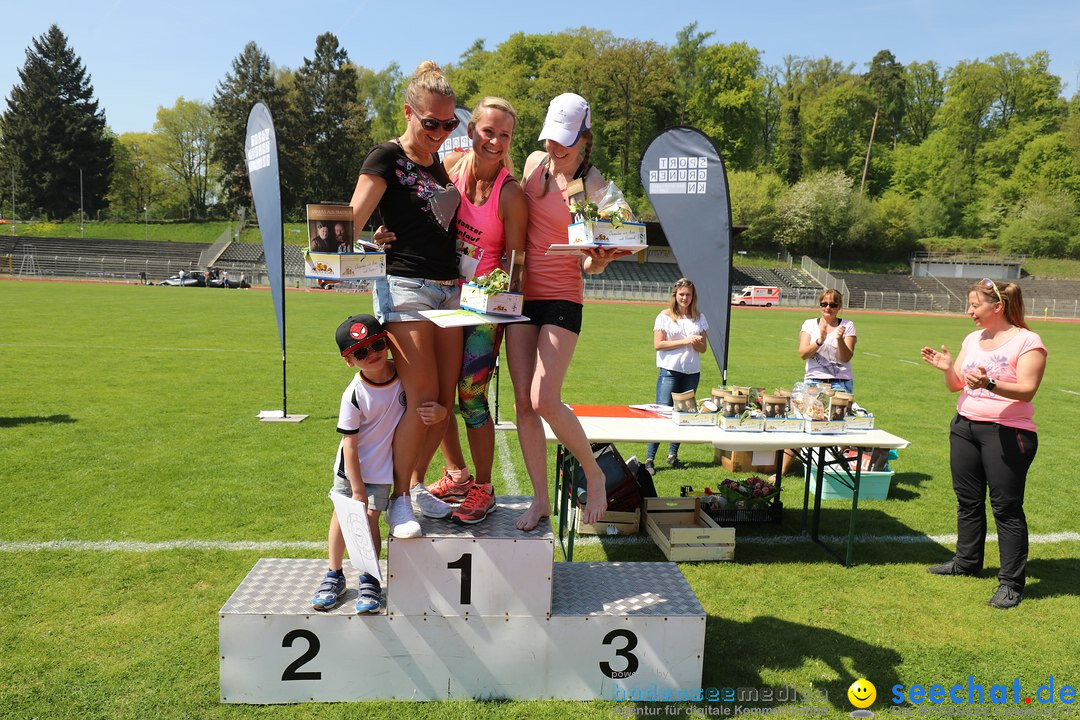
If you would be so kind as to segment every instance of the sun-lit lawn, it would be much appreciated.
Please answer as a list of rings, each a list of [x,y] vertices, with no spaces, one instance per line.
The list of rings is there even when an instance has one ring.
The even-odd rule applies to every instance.
[[[257,707],[219,705],[217,611],[259,557],[259,552],[193,549],[152,551],[52,549],[14,544],[53,541],[325,541],[338,398],[350,375],[334,350],[333,329],[348,314],[370,310],[369,295],[288,292],[288,411],[311,415],[300,425],[259,424],[255,414],[282,406],[281,356],[269,292],[0,280],[0,379],[0,467],[6,499],[0,506],[0,717],[364,717],[509,718],[613,717],[616,702],[465,702]],[[930,539],[956,531],[945,431],[956,399],[943,389],[940,374],[919,363],[922,344],[958,346],[971,325],[965,317],[849,313],[858,330],[855,398],[877,414],[879,425],[911,442],[897,461],[889,500],[860,502],[858,532],[893,540],[861,539],[854,568],[843,569],[817,546],[800,540],[801,485],[795,477],[785,483],[783,524],[738,526],[735,562],[680,565],[708,613],[704,686],[812,688],[828,693],[827,711],[838,718],[851,711],[845,689],[860,676],[877,685],[880,713],[895,684],[951,685],[973,675],[987,686],[1019,679],[1027,692],[1047,682],[1080,684],[1076,620],[1080,610],[1080,540],[1033,543],[1026,601],[1007,614],[987,608],[997,566],[996,544],[989,544],[987,570],[980,579],[931,577],[923,566],[949,558],[951,546]],[[1071,435],[1080,424],[1080,328],[1073,323],[1035,322],[1051,353],[1037,404],[1041,447],[1029,478],[1026,506],[1033,537],[1076,532],[1073,483],[1080,455]],[[563,399],[588,405],[651,402],[656,378],[650,331],[658,305],[590,303]],[[795,337],[807,311],[746,309],[732,312],[728,380],[741,384],[785,387],[802,375]],[[683,446],[684,471],[661,468],[655,479],[661,494],[677,495],[679,485],[712,486],[725,476],[706,446]],[[575,560],[663,560],[655,545],[640,543],[579,544]],[[500,433],[512,464],[497,469],[496,490],[505,493],[529,487],[514,433]],[[823,533],[846,533],[847,503],[825,501]],[[506,370],[501,376],[500,416],[512,417],[512,392]],[[700,387],[720,384],[720,373],[709,355]],[[321,557],[322,551],[293,548],[276,556]],[[644,454],[644,446],[625,445],[623,455]]]

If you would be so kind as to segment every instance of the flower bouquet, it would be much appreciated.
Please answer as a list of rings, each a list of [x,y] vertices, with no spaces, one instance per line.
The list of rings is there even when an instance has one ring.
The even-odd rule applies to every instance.
[[[741,480],[726,479],[720,484],[719,494],[726,499],[727,503],[737,509],[747,509],[764,508],[780,491],[773,485],[756,476]]]

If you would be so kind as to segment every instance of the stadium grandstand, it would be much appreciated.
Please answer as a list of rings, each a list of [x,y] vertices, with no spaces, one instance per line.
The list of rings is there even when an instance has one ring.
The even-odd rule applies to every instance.
[[[120,240],[0,236],[0,274],[90,278],[154,283],[184,271],[213,269],[234,274],[244,273],[255,284],[267,284],[265,259],[261,245],[236,242],[229,235],[212,244]],[[781,287],[783,305],[813,306],[823,287],[835,287],[843,294],[847,307],[904,311],[965,312],[967,288],[974,278],[918,274],[882,274],[829,272],[806,256],[766,266],[738,264],[732,268],[731,285],[733,292],[749,284]],[[586,298],[665,301],[673,284],[682,274],[663,238],[650,231],[650,248],[643,254],[621,259],[609,265],[605,272],[585,279]],[[966,259],[966,270],[994,268],[1019,274],[1029,314],[1056,317],[1080,317],[1080,281],[1024,276],[1014,259],[980,256],[976,266]],[[315,282],[304,278],[303,247],[288,244],[285,248],[285,273],[288,284],[314,286]],[[339,289],[367,289],[364,283],[340,284]]]

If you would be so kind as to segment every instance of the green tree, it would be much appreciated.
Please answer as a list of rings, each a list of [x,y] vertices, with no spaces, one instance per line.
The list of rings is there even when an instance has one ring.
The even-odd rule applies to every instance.
[[[827,171],[823,170],[812,174],[785,190],[778,200],[779,226],[776,238],[793,253],[809,253],[824,254],[834,244],[842,248],[848,244],[850,231],[853,223],[856,204],[856,193],[852,179],[839,170]]]
[[[802,151],[802,100],[804,92],[804,61],[794,56],[789,55],[784,57],[782,66],[778,72],[781,79],[779,86],[779,114],[776,149],[774,155],[774,168],[789,184],[798,181],[803,172]]]
[[[1049,72],[1050,56],[1044,51],[1040,51],[1023,60],[1012,52],[993,56],[987,62],[996,70],[993,82],[994,96],[990,109],[990,122],[993,127],[1007,130],[1014,121],[1035,122],[1044,129],[1056,125],[1065,114],[1065,104],[1060,95],[1062,86],[1060,78]]]
[[[941,127],[951,138],[962,155],[966,165],[971,165],[978,147],[990,137],[990,112],[997,96],[995,85],[997,73],[991,65],[980,61],[962,61],[949,70],[947,78],[945,100],[937,115],[937,121]]]
[[[306,58],[295,74],[292,101],[300,122],[297,138],[302,148],[303,183],[305,202],[348,201],[362,161],[371,144],[369,112],[359,93],[359,70],[350,63],[347,53],[333,33],[325,33],[317,37],[314,58]]]
[[[896,191],[888,191],[878,198],[866,198],[860,203],[851,232],[851,244],[853,248],[863,253],[865,257],[904,257],[915,248],[917,233],[914,223],[916,211],[916,203],[906,196]]]
[[[934,127],[934,119],[944,101],[945,89],[944,81],[937,65],[933,60],[925,63],[913,62],[904,68],[904,86],[905,92],[904,107],[903,136],[910,142],[917,144],[927,139]]]
[[[897,62],[895,57],[889,50],[881,50],[874,57],[864,78],[875,101],[875,110],[879,116],[877,130],[875,134],[876,138],[887,138],[894,148],[902,134],[906,100],[906,84],[903,67]]]
[[[160,167],[156,164],[153,146],[157,139],[149,133],[123,133],[113,144],[114,168],[108,200],[112,216],[132,220],[141,219],[144,213],[156,202],[164,182]]]
[[[803,163],[807,170],[840,170],[852,177],[861,177],[867,144],[870,138],[874,110],[874,99],[862,77],[850,75],[836,79],[803,107]]]
[[[680,124],[694,124],[688,113],[690,97],[701,84],[699,76],[701,56],[706,48],[705,43],[715,32],[697,32],[697,23],[693,22],[681,29],[676,35],[676,44],[670,48],[670,55],[677,70],[675,77],[678,100],[675,113],[676,122]]]
[[[916,201],[917,212],[914,225],[922,237],[961,234],[975,229],[975,225],[970,225],[972,214],[978,215],[978,200],[968,163],[950,134],[943,129],[931,134],[926,141],[916,146],[900,144],[893,156],[892,186]]]
[[[711,138],[732,168],[751,169],[765,158],[761,127],[767,80],[762,69],[759,52],[742,42],[723,45],[711,45],[704,48],[697,57],[696,83],[691,87],[687,98],[688,120]]]
[[[289,208],[296,202],[294,190],[296,171],[290,139],[289,115],[284,91],[278,84],[269,56],[253,42],[248,42],[240,53],[232,62],[232,68],[218,84],[211,102],[210,110],[215,122],[211,154],[211,160],[218,169],[223,201],[228,207],[251,204],[245,157],[245,143],[248,117],[255,102],[264,102],[271,111],[278,140],[279,165],[282,178],[282,205]]]
[[[1027,198],[1022,207],[1002,229],[999,237],[1004,248],[1011,252],[1048,257],[1060,257],[1080,249],[1075,241],[1080,225],[1077,220],[1077,204],[1071,195],[1061,192],[1036,193]]]
[[[26,50],[26,62],[18,72],[20,82],[12,88],[2,120],[2,143],[0,153],[8,159],[8,172],[13,167],[16,173],[17,203],[50,217],[67,218],[79,210],[81,197],[84,210],[91,216],[105,207],[113,164],[112,139],[107,131],[104,113],[99,109],[89,75],[58,26],[53,25]]]
[[[188,101],[181,96],[171,108],[159,107],[154,127],[157,159],[168,180],[166,188],[171,184],[173,210],[200,218],[207,217],[213,194],[212,178],[216,175],[211,162],[212,138],[215,132],[213,117],[207,104],[196,101]]]
[[[406,127],[403,113],[404,95],[408,84],[398,65],[395,61],[382,71],[376,72],[366,69],[361,70],[358,80],[359,91],[363,104],[371,108],[370,123],[370,136],[374,143],[384,142],[401,134]]]
[[[737,237],[736,244],[742,249],[759,249],[770,247],[775,243],[779,222],[777,202],[786,186],[778,175],[770,172],[757,172],[745,170],[734,170],[727,173],[733,223],[737,225],[744,225],[748,228]]]
[[[674,90],[672,66],[664,49],[654,41],[616,40],[601,50],[597,59],[597,78],[602,106],[607,112],[602,116],[606,152],[615,154],[614,180],[624,191],[635,196],[641,196],[641,183],[637,168],[646,143],[659,130],[655,118],[669,100]],[[599,116],[593,111],[594,120]]]

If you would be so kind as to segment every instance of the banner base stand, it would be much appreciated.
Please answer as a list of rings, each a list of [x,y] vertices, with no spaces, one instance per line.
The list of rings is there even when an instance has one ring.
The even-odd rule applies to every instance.
[[[286,414],[280,410],[262,410],[257,416],[261,422],[271,422],[300,423],[309,416],[305,414]]]

